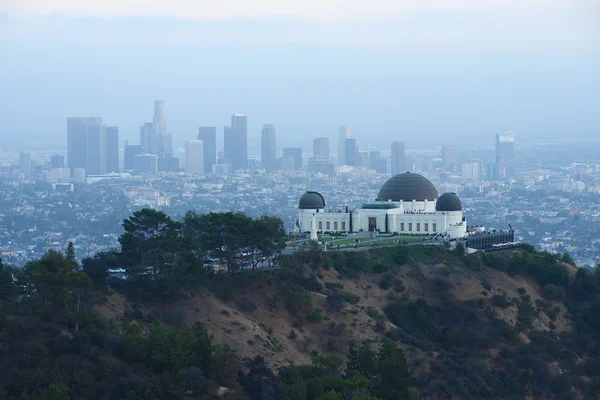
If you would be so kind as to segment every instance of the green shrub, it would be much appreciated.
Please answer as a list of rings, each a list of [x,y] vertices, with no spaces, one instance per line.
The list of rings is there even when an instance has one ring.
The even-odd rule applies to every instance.
[[[325,314],[321,308],[315,308],[306,318],[308,322],[317,323],[322,322],[325,318]]]
[[[387,290],[393,286],[393,284],[394,278],[392,274],[388,273],[387,273],[382,276],[382,277],[379,283],[379,287],[384,290]]]

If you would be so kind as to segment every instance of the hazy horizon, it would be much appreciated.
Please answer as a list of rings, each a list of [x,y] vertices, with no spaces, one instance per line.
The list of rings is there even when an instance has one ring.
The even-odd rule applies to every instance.
[[[549,137],[600,138],[600,7],[592,2],[491,2],[485,6],[464,1],[430,1],[409,6],[383,0],[341,8],[336,0],[300,3],[260,1],[250,7],[239,1],[228,0],[219,5],[197,2],[173,1],[169,8],[151,0],[142,7],[136,1],[93,3],[65,1],[10,1],[0,9],[0,87],[5,95],[0,102],[0,143],[14,145],[33,140],[66,140],[66,118],[70,116],[99,116],[110,126],[119,126],[121,147],[125,139],[137,144],[140,125],[152,119],[153,100],[164,99],[167,124],[177,146],[195,137],[199,126],[216,126],[220,137],[233,112],[249,115],[249,142],[258,140],[263,124],[272,123],[277,129],[278,147],[306,142],[314,137],[326,136],[335,143],[338,125],[350,125],[360,146],[403,140],[428,140],[439,143],[480,141],[492,143],[494,132],[511,128],[520,139]]]

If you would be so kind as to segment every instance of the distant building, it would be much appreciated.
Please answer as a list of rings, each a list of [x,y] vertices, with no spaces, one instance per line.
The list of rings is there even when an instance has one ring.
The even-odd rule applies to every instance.
[[[340,126],[338,130],[338,165],[346,165],[346,161],[345,157],[346,151],[346,147],[345,140],[351,138],[351,128],[348,126]]]
[[[153,130],[153,123],[146,123],[140,127],[140,144],[142,147],[144,152],[148,154],[153,154],[158,155],[159,149],[158,139],[156,135]]]
[[[136,155],[144,153],[144,147],[141,145],[130,145],[126,144],[124,148],[124,165],[123,170],[135,170],[135,163],[134,158]]]
[[[480,178],[480,163],[478,162],[472,161],[474,162],[463,163],[462,166],[462,178],[468,180],[479,180]]]
[[[177,157],[166,155],[158,158],[158,172],[180,172],[179,162],[179,158]]]
[[[231,118],[231,126],[224,128],[224,152],[225,160],[232,164],[233,169],[236,170],[246,168],[248,163],[247,154],[247,116],[244,114],[234,114]]]
[[[261,166],[265,171],[270,172],[276,169],[276,132],[274,126],[271,124],[267,124],[263,126],[261,138]]]
[[[134,156],[134,170],[136,175],[157,174],[158,172],[158,156],[153,154],[144,153],[142,154],[138,154]]]
[[[22,175],[26,178],[30,177],[32,168],[31,161],[31,156],[29,152],[23,151],[21,153],[20,151],[19,164],[19,170]]]
[[[203,157],[204,153],[203,142],[200,140],[192,140],[186,142],[185,147],[185,170],[186,174],[202,174],[204,171],[204,162]]]
[[[355,138],[349,138],[345,139],[344,146],[345,146],[344,157],[344,165],[353,166],[359,166],[359,158],[358,149]]]
[[[67,159],[69,169],[74,173],[76,168],[80,168],[85,169],[86,173],[90,175],[102,175],[108,172],[119,172],[118,140],[118,128],[114,127],[106,127],[101,118],[95,117],[69,117],[67,120]]]
[[[303,233],[348,232],[370,232],[427,235],[441,235],[451,239],[464,237],[467,232],[467,221],[463,214],[461,201],[455,193],[445,193],[438,197],[438,190],[429,180],[420,175],[412,173],[402,173],[392,177],[382,186],[375,200],[364,204],[358,210],[343,210],[327,209],[324,197],[318,192],[307,192],[299,198],[296,228]]]
[[[391,143],[391,172],[392,176],[394,176],[401,173],[406,172],[406,161],[405,146],[403,142],[396,141]]]
[[[110,173],[113,172],[120,172],[119,163],[119,151],[118,128],[116,127],[106,127],[106,172]]]
[[[313,141],[313,159],[316,161],[329,161],[329,139],[324,137],[320,138],[315,138]]]
[[[200,127],[199,129],[198,140],[203,141],[203,146],[204,152],[203,156],[204,162],[204,173],[212,173],[212,166],[217,163],[217,152],[216,127]]]
[[[284,156],[277,159],[277,165],[276,169],[278,170],[285,171],[291,171],[296,170],[296,157],[288,155],[286,157],[285,152],[285,148],[284,150]]]
[[[371,151],[369,154],[369,169],[374,170],[379,174],[387,174],[387,160],[381,157],[381,153],[378,151]]]
[[[233,172],[233,168],[231,164],[214,164],[212,168],[212,174],[231,175]]]
[[[496,179],[502,179],[514,176],[515,168],[515,161],[514,138],[512,131],[503,131],[496,134]]]
[[[54,153],[50,158],[50,169],[55,169],[64,168],[65,164],[64,163],[64,157],[65,156]]]
[[[67,120],[67,158],[68,166],[74,174],[76,168],[85,169],[87,173],[94,174],[103,174],[106,167],[106,128],[101,118],[95,117],[69,117]]]
[[[101,175],[106,173],[107,164],[106,166],[107,158],[107,134],[106,127],[102,122],[97,124],[91,124],[87,126],[87,162],[86,173],[89,175]]]
[[[297,170],[301,169],[302,165],[302,149],[300,148],[291,147],[289,148],[284,148],[283,151],[283,157],[281,158],[289,158],[293,160],[293,170]],[[287,168],[281,167],[283,168],[280,169],[287,170],[289,169]],[[282,165],[287,166],[287,162]]]
[[[457,147],[451,146],[442,146],[442,167],[447,170],[452,171],[457,171],[459,166],[461,165],[460,151]]]

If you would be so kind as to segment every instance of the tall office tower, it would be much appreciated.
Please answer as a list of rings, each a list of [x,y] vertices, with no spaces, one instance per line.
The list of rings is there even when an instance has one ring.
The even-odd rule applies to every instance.
[[[290,147],[292,148],[284,148],[283,151],[283,157],[284,159],[289,158],[293,159],[293,170],[297,170],[301,169],[302,165],[302,149],[300,148]],[[284,168],[282,169],[286,169],[288,168]]]
[[[106,127],[106,172],[110,173],[113,172],[120,172],[119,163],[119,150],[118,131],[118,127]]]
[[[447,170],[452,171],[458,171],[458,168],[461,164],[460,150],[456,147],[452,146],[442,146],[442,167]]]
[[[200,140],[190,140],[185,143],[185,170],[186,174],[202,174],[204,171],[204,166],[203,153],[204,155],[203,142]]]
[[[161,135],[167,133],[166,125],[166,121],[164,115],[164,102],[161,100],[156,100],[154,103],[154,115],[152,125],[154,131],[157,135]]]
[[[211,173],[213,165],[217,164],[217,157],[216,134],[216,127],[200,127],[199,129],[198,140],[203,141],[203,146],[204,152],[203,156],[204,162],[204,173]]]
[[[351,138],[351,128],[347,126],[340,126],[338,130],[338,165],[346,165],[345,155],[346,153],[345,140]]]
[[[313,159],[316,161],[329,161],[329,139],[324,137],[320,138],[315,138],[313,141]]]
[[[138,154],[134,156],[134,173],[138,175],[151,174],[158,174],[158,156],[151,154],[144,153],[142,154]]]
[[[126,142],[124,149],[124,165],[123,170],[135,170],[135,157],[136,155],[144,153],[144,149],[142,145],[128,145]]]
[[[514,140],[514,135],[512,131],[503,131],[496,134],[496,178],[499,179],[511,177],[514,175],[515,170],[514,161],[515,163]]]
[[[472,162],[463,163],[462,166],[462,178],[466,180],[479,180],[480,178],[480,163],[476,161],[470,161]]]
[[[274,126],[271,124],[265,124],[262,129],[261,144],[261,166],[266,172],[270,172],[276,169],[276,132]]]
[[[75,168],[87,169],[88,139],[88,126],[93,126],[102,125],[102,121],[101,118],[93,117],[82,118],[78,117],[69,117],[67,120],[67,158],[68,166],[73,172]]]
[[[150,154],[158,154],[158,150],[159,146],[157,140],[157,138],[153,130],[153,124],[148,122],[140,127],[140,144],[143,148],[144,152]]]
[[[244,114],[234,114],[231,118],[231,126],[225,127],[224,134],[224,151],[225,159],[230,163],[231,163],[234,170],[246,168],[247,166],[247,116]]]
[[[391,143],[391,172],[392,176],[394,176],[401,173],[406,172],[406,162],[405,147],[403,142],[396,141]]]
[[[23,151],[21,153],[20,151],[19,164],[19,169],[20,173],[24,175],[26,178],[31,176],[32,165],[31,164],[31,156],[29,152]]]
[[[55,169],[64,168],[64,157],[65,156],[54,153],[50,158],[50,167],[51,169]]]
[[[87,174],[104,174],[106,170],[106,127],[101,118],[93,117],[84,118],[76,117],[67,118],[67,147],[68,165],[72,172],[77,168],[85,169]]]
[[[344,165],[353,166],[359,166],[359,161],[358,148],[356,144],[356,138],[349,138],[345,139],[344,146]]]
[[[87,175],[100,175],[106,173],[107,147],[107,132],[105,124],[90,124],[87,128],[87,164],[86,171]]]

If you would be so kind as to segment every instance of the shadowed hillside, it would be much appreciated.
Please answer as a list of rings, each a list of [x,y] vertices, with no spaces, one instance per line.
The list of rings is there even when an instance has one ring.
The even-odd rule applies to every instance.
[[[71,255],[51,253],[20,271],[2,268],[1,371],[0,394],[7,398],[135,398],[358,399],[594,399],[600,388],[597,372],[600,367],[600,328],[597,317],[600,306],[600,274],[573,267],[568,256],[538,253],[528,246],[512,251],[466,255],[461,247],[451,252],[440,246],[399,246],[368,251],[323,253],[315,246],[287,256],[279,256],[276,270],[250,269],[242,272],[212,273],[201,266],[205,251],[192,251],[204,242],[194,234],[180,235],[186,224],[172,225],[160,215],[137,215],[158,221],[160,228],[151,235],[134,234],[122,241],[125,250],[84,260],[82,270]],[[248,224],[241,216],[207,217],[209,222],[237,237],[245,254],[263,242],[254,242],[252,229],[243,233],[232,228],[236,224]],[[106,270],[127,260],[132,265],[145,265],[153,257],[155,268],[149,275],[143,267],[130,280],[106,283]],[[269,229],[270,219],[255,223],[258,229]]]

